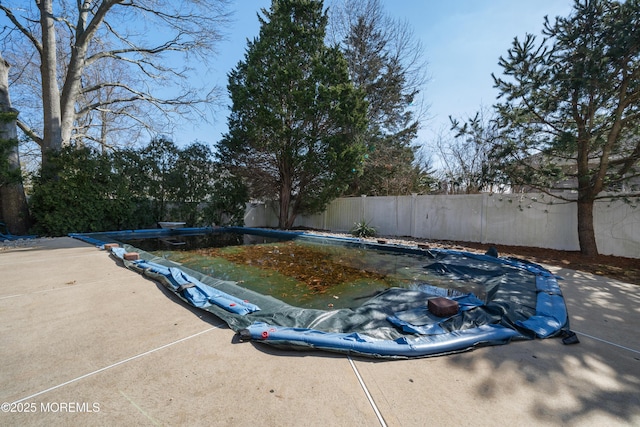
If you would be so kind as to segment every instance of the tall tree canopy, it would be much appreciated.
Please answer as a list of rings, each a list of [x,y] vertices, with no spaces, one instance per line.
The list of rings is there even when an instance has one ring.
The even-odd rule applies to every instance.
[[[356,194],[387,195],[407,194],[418,191],[417,186],[419,175],[425,172],[416,164],[414,143],[419,127],[416,112],[420,113],[417,100],[418,95],[426,83],[426,64],[423,58],[423,49],[419,40],[415,38],[408,23],[389,18],[379,0],[361,0],[336,3],[332,10],[331,37],[339,43],[348,62],[350,75],[355,86],[365,92],[368,105],[368,119],[369,123],[366,141],[368,152],[366,156],[363,175],[352,184],[351,192]]]
[[[338,47],[327,47],[324,43],[327,19],[321,0],[273,0],[270,10],[262,9],[260,36],[248,43],[245,57],[229,75],[228,89],[232,103],[231,112],[228,120],[229,130],[219,145],[220,158],[233,174],[244,177],[252,197],[280,200],[279,227],[290,228],[298,214],[319,212],[334,198],[342,194],[352,179],[360,173],[364,151],[362,135],[366,127],[366,104],[363,93],[355,88],[350,81],[346,62]]]
[[[197,61],[203,66],[211,59],[215,43],[221,39],[221,26],[227,19],[226,0],[138,0],[134,1],[112,0],[39,0],[35,1],[3,0],[0,7],[10,24],[2,29],[2,48],[8,61],[13,64],[12,90],[19,94],[16,106],[21,112],[19,126],[30,137],[39,144],[44,154],[49,150],[55,151],[74,141],[94,140],[106,144],[105,128],[127,130],[157,127],[161,121],[169,124],[174,114],[187,115],[202,112],[214,99],[215,92],[192,87],[194,80],[187,63]]]
[[[499,63],[503,70],[504,77],[493,76],[502,101],[495,106],[498,118],[495,122],[493,160],[499,163],[511,184],[530,186],[558,197],[564,196],[553,191],[559,182],[572,182],[577,193],[577,201],[567,196],[566,200],[577,202],[578,234],[581,251],[589,256],[597,254],[593,217],[594,201],[611,196],[606,190],[622,189],[622,184],[640,176],[640,0],[615,1],[609,0],[576,0],[571,16],[545,20],[542,41],[528,34],[523,40],[515,39],[506,57],[501,57]],[[627,187],[626,196],[640,193]]]

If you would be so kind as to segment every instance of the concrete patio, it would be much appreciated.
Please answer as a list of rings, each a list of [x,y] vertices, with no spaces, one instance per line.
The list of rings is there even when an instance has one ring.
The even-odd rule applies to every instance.
[[[560,339],[524,341],[448,356],[413,360],[383,361],[318,352],[285,352],[255,343],[238,343],[234,333],[214,315],[188,307],[156,283],[120,266],[104,251],[72,238],[39,239],[26,246],[0,250],[0,403],[0,425],[90,425],[377,426],[521,426],[593,426],[640,425],[640,287],[570,270],[550,269],[566,280],[560,282],[568,307],[572,327],[581,341],[578,345],[563,345]]]

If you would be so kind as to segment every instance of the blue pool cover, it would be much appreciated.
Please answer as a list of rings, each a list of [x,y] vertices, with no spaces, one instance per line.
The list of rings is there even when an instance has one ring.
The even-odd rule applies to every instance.
[[[459,251],[430,249],[426,250],[393,245],[393,250],[424,254],[425,268],[452,280],[472,280],[485,284],[487,297],[482,301],[471,294],[449,296],[458,306],[457,312],[446,317],[435,316],[427,307],[429,299],[445,295],[440,288],[427,284],[410,288],[390,288],[376,295],[357,308],[326,310],[309,309],[292,306],[270,296],[260,294],[239,286],[234,282],[214,278],[124,245],[124,248],[112,248],[112,255],[123,262],[125,266],[160,282],[188,304],[213,313],[225,321],[239,336],[242,341],[254,341],[285,348],[300,349],[312,348],[371,357],[396,358],[423,357],[450,354],[488,345],[506,344],[512,340],[563,337],[566,344],[578,342],[569,328],[568,314],[557,277],[541,266],[521,260]],[[71,235],[93,244],[100,245],[107,243],[88,235]],[[141,260],[125,261],[124,254],[129,251],[139,252]],[[267,233],[272,231],[232,227],[234,231],[253,233]],[[314,238],[313,234],[304,233],[305,238]]]

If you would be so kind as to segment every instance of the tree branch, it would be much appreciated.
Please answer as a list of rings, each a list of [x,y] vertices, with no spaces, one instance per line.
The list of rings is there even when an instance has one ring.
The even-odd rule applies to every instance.
[[[21,24],[11,10],[5,6],[0,3],[0,8],[5,14],[13,24],[22,34],[26,36],[29,41],[30,41],[39,53],[42,54],[42,45],[28,29]]]
[[[25,123],[19,120],[17,120],[17,125],[29,138],[35,142],[36,142],[41,148],[43,143],[43,139],[32,129]]]

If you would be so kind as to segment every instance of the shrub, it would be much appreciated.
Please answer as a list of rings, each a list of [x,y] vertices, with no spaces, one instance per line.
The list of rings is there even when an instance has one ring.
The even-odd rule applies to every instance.
[[[357,237],[372,237],[376,235],[376,229],[369,224],[369,223],[364,220],[355,223],[353,227],[350,232],[351,234]]]
[[[155,139],[145,148],[117,151],[107,156],[89,148],[67,147],[49,156],[47,166],[34,179],[34,189],[30,205],[36,224],[33,230],[37,234],[59,236],[74,232],[88,232],[155,227],[158,221],[177,220],[185,221],[191,226],[218,224],[243,225],[245,204],[248,198],[248,192],[242,181],[221,169],[216,169],[211,149],[201,143],[195,143],[183,149],[176,147],[174,143],[165,139]]]
[[[88,232],[123,229],[135,225],[136,205],[131,197],[128,180],[114,173],[110,157],[88,148],[65,147],[58,153],[51,154],[46,167],[34,179],[34,188],[30,203],[31,211],[35,221],[34,232],[52,236],[59,236],[74,232]]]
[[[203,214],[210,224],[223,225],[232,225],[243,226],[246,203],[249,198],[247,188],[239,177],[234,176],[222,168],[220,168],[217,179],[213,187],[213,190]]]

